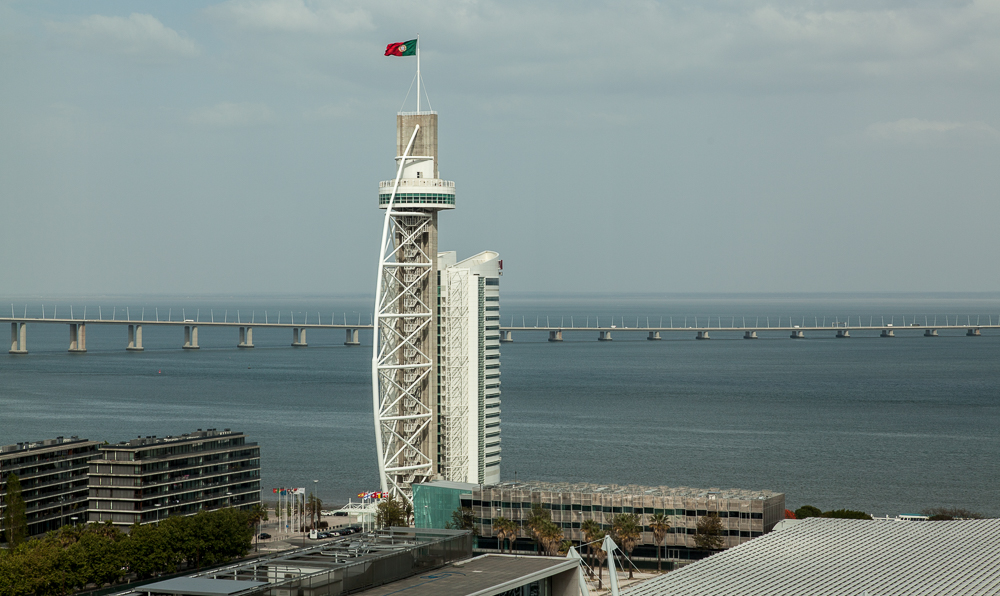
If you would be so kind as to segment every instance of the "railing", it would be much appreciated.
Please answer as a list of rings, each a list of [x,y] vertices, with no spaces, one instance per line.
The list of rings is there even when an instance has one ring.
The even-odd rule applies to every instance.
[[[407,178],[399,180],[399,187],[427,187],[450,188],[455,188],[455,182],[446,180],[429,178]],[[395,185],[395,180],[380,181],[379,188],[391,188]]]

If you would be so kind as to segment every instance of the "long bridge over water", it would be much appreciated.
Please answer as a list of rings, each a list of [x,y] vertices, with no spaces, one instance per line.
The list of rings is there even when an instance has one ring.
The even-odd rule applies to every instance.
[[[568,326],[563,316],[555,325],[538,317],[534,326],[528,325],[523,317],[521,325],[515,325],[512,317],[510,325],[489,325],[486,330],[499,332],[501,342],[514,342],[514,332],[547,332],[549,342],[562,342],[565,334],[588,334],[599,341],[612,341],[614,334],[646,334],[647,340],[661,340],[668,333],[701,340],[709,340],[712,334],[742,334],[743,339],[758,339],[760,333],[782,333],[793,339],[804,339],[807,335],[828,334],[838,338],[850,338],[852,332],[878,333],[880,337],[895,337],[897,333],[919,333],[927,337],[937,337],[939,331],[957,331],[971,337],[981,336],[982,330],[1000,329],[1000,317],[975,315],[948,315],[943,324],[935,317],[902,317],[902,324],[896,324],[893,316],[887,324],[882,316],[877,323],[872,315],[867,322],[858,316],[822,321],[816,316],[810,326],[804,317],[780,317],[773,326],[770,318],[755,317],[751,323],[744,317],[691,317],[675,323],[671,317],[654,325],[637,317],[633,326],[622,317],[614,317],[611,324],[600,325],[600,319],[595,317],[592,327],[589,318],[584,326],[576,326],[572,317]],[[88,326],[109,325],[125,327],[125,349],[129,351],[143,351],[143,326],[183,328],[181,349],[199,350],[199,327],[234,328],[237,332],[236,348],[253,348],[253,329],[292,329],[291,347],[307,347],[307,330],[345,330],[345,346],[359,346],[359,330],[373,330],[372,324],[352,323],[337,323],[333,314],[324,322],[321,313],[315,313],[315,320],[305,313],[298,322],[292,314],[289,321],[257,321],[255,313],[248,320],[242,320],[237,311],[236,320],[230,321],[227,312],[223,321],[214,321],[214,311],[210,320],[190,319],[171,320],[172,312],[167,320],[140,318],[117,318],[117,310],[111,319],[82,317],[56,318],[18,316],[0,317],[0,323],[11,324],[10,354],[28,354],[27,331],[29,325],[67,325],[69,332],[68,352],[83,353],[87,352],[86,331]]]

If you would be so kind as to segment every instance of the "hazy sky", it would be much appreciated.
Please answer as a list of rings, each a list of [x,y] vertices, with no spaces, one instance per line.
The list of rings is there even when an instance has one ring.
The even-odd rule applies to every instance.
[[[440,244],[465,256],[489,248],[503,255],[506,291],[750,292],[1000,290],[994,259],[1000,248],[1000,1],[906,0],[782,1],[376,1],[230,0],[222,3],[33,1],[0,4],[0,293],[335,293],[372,291],[381,223],[376,183],[394,176],[395,120],[413,76],[415,59],[382,57],[385,44],[421,35],[422,70],[432,107],[440,113],[440,172],[457,185],[458,209],[441,216]]]

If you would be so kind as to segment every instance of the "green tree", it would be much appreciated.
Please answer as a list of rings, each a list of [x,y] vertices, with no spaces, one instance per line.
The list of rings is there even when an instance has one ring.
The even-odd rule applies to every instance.
[[[668,515],[662,513],[656,513],[649,519],[649,525],[652,530],[657,549],[657,564],[658,572],[662,572],[661,559],[661,548],[671,527],[670,521]]]
[[[805,519],[809,517],[821,517],[823,512],[818,508],[810,505],[805,505],[795,510],[796,519]]]
[[[85,570],[82,576],[87,580],[80,584],[80,588],[91,582],[100,587],[120,581],[125,575],[125,535],[111,524],[89,524],[82,529],[78,542],[85,558]]]
[[[254,526],[259,523],[268,521],[268,510],[265,505],[257,504],[249,511],[249,523]]]
[[[16,474],[9,473],[6,482],[5,508],[3,522],[6,541],[9,548],[13,549],[24,543],[27,539],[27,527],[26,506],[22,494],[20,482]]]
[[[639,518],[635,513],[622,513],[614,516],[612,523],[612,538],[616,543],[626,554],[630,559],[632,552],[641,540],[642,528]],[[629,564],[629,579],[633,579],[634,566]]]
[[[589,573],[593,578],[593,572],[595,556],[596,551],[599,549],[600,545],[597,541],[603,538],[604,533],[599,523],[593,519],[587,519],[581,525],[581,530],[588,545],[588,551],[590,567]]]
[[[381,528],[385,528],[393,526],[400,527],[408,527],[410,518],[412,517],[412,507],[407,503],[400,503],[395,496],[390,496],[389,498],[381,500],[377,506],[376,525]]]
[[[697,520],[696,528],[695,543],[697,548],[707,550],[718,550],[723,548],[725,542],[722,533],[724,528],[720,519],[715,512],[711,512]]]
[[[834,510],[823,512],[821,517],[828,518],[853,519],[862,519],[869,520],[873,519],[872,516],[864,512],[845,509],[841,509],[837,510]]]
[[[929,516],[929,520],[939,521],[940,520],[967,519],[981,519],[985,516],[979,513],[960,508],[944,508],[939,507],[935,508],[930,508],[923,510],[923,514]]]
[[[501,516],[493,520],[492,529],[498,540],[499,550],[503,553],[505,540],[509,540],[509,546],[508,550],[511,551],[519,529],[517,523],[510,519]]]
[[[180,547],[180,543],[175,541],[172,536],[172,530],[176,523],[165,520],[158,525],[133,525],[130,530],[127,541],[124,545],[123,552],[124,565],[130,572],[134,572],[139,580],[152,577],[156,574],[176,570],[183,557]]]
[[[33,591],[30,580],[24,572],[27,555],[23,547],[15,550],[0,549],[0,595],[13,595],[28,594]]]
[[[91,524],[83,526],[66,526],[37,539],[29,541],[12,550],[0,551],[0,596],[31,594],[35,596],[63,595],[95,583],[98,587],[118,582],[128,573],[134,573],[141,579],[176,571],[179,563],[186,561],[191,567],[224,562],[248,554],[253,531],[252,512],[233,509],[224,509],[210,512],[203,512],[193,517],[172,517],[156,525],[135,525],[127,535],[110,524]]]
[[[471,530],[474,535],[478,536],[478,531],[475,524],[475,515],[473,510],[468,507],[461,507],[452,512],[451,518],[451,522],[446,523],[446,529]]]

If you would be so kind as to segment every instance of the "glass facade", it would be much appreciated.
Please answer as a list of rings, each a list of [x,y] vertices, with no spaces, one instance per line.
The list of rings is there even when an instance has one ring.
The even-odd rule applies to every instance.
[[[455,194],[449,193],[396,193],[395,204],[434,204],[455,205]],[[379,205],[388,205],[392,193],[379,193]]]
[[[413,484],[414,525],[418,529],[444,529],[452,520],[452,514],[461,507],[461,494],[468,494],[470,489],[444,485],[440,483]]]

